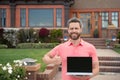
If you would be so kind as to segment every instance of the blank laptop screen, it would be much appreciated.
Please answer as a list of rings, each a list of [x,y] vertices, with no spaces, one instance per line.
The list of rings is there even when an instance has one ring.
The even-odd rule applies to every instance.
[[[78,72],[83,73],[81,72],[86,73],[90,73],[88,72],[92,73],[92,57],[67,57],[67,72],[69,73],[70,72],[74,73],[75,72],[80,73]]]

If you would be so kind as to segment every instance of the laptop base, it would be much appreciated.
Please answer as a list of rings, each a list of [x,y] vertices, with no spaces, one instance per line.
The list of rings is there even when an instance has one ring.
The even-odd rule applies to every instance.
[[[74,75],[81,76],[79,75],[83,76],[87,75],[85,76],[93,75],[93,73],[78,73],[80,72],[76,73],[78,72],[74,73],[70,72],[72,73],[67,73],[67,75]]]

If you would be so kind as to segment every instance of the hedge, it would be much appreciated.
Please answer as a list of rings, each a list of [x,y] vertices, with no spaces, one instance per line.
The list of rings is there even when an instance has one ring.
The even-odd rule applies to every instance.
[[[16,48],[24,49],[28,49],[32,48],[35,49],[48,48],[53,48],[59,44],[60,43],[21,43],[17,45]]]

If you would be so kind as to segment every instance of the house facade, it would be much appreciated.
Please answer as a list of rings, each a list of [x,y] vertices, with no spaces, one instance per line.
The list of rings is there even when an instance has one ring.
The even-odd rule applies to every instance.
[[[5,28],[40,28],[44,27],[50,29],[55,29],[59,28],[62,29],[66,29],[67,24],[67,20],[72,17],[76,17],[82,20],[84,26],[82,36],[85,37],[93,37],[94,31],[96,29],[98,29],[99,37],[102,38],[108,37],[108,33],[110,35],[112,35],[107,32],[109,32],[108,28],[109,24],[110,23],[114,25],[114,28],[112,32],[111,33],[115,32],[120,29],[120,4],[119,6],[120,0],[0,0],[0,27]]]

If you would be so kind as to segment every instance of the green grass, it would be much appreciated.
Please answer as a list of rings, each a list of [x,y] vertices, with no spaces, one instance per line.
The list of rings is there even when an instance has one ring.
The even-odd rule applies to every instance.
[[[43,71],[44,70],[46,65],[43,63],[42,58],[44,55],[45,54],[51,49],[0,49],[0,64],[5,64],[9,62],[13,62],[13,60],[20,60],[26,58],[32,58],[37,60],[38,61],[36,62],[41,64],[41,68],[40,71]]]
[[[113,50],[120,54],[120,48],[114,48]]]

